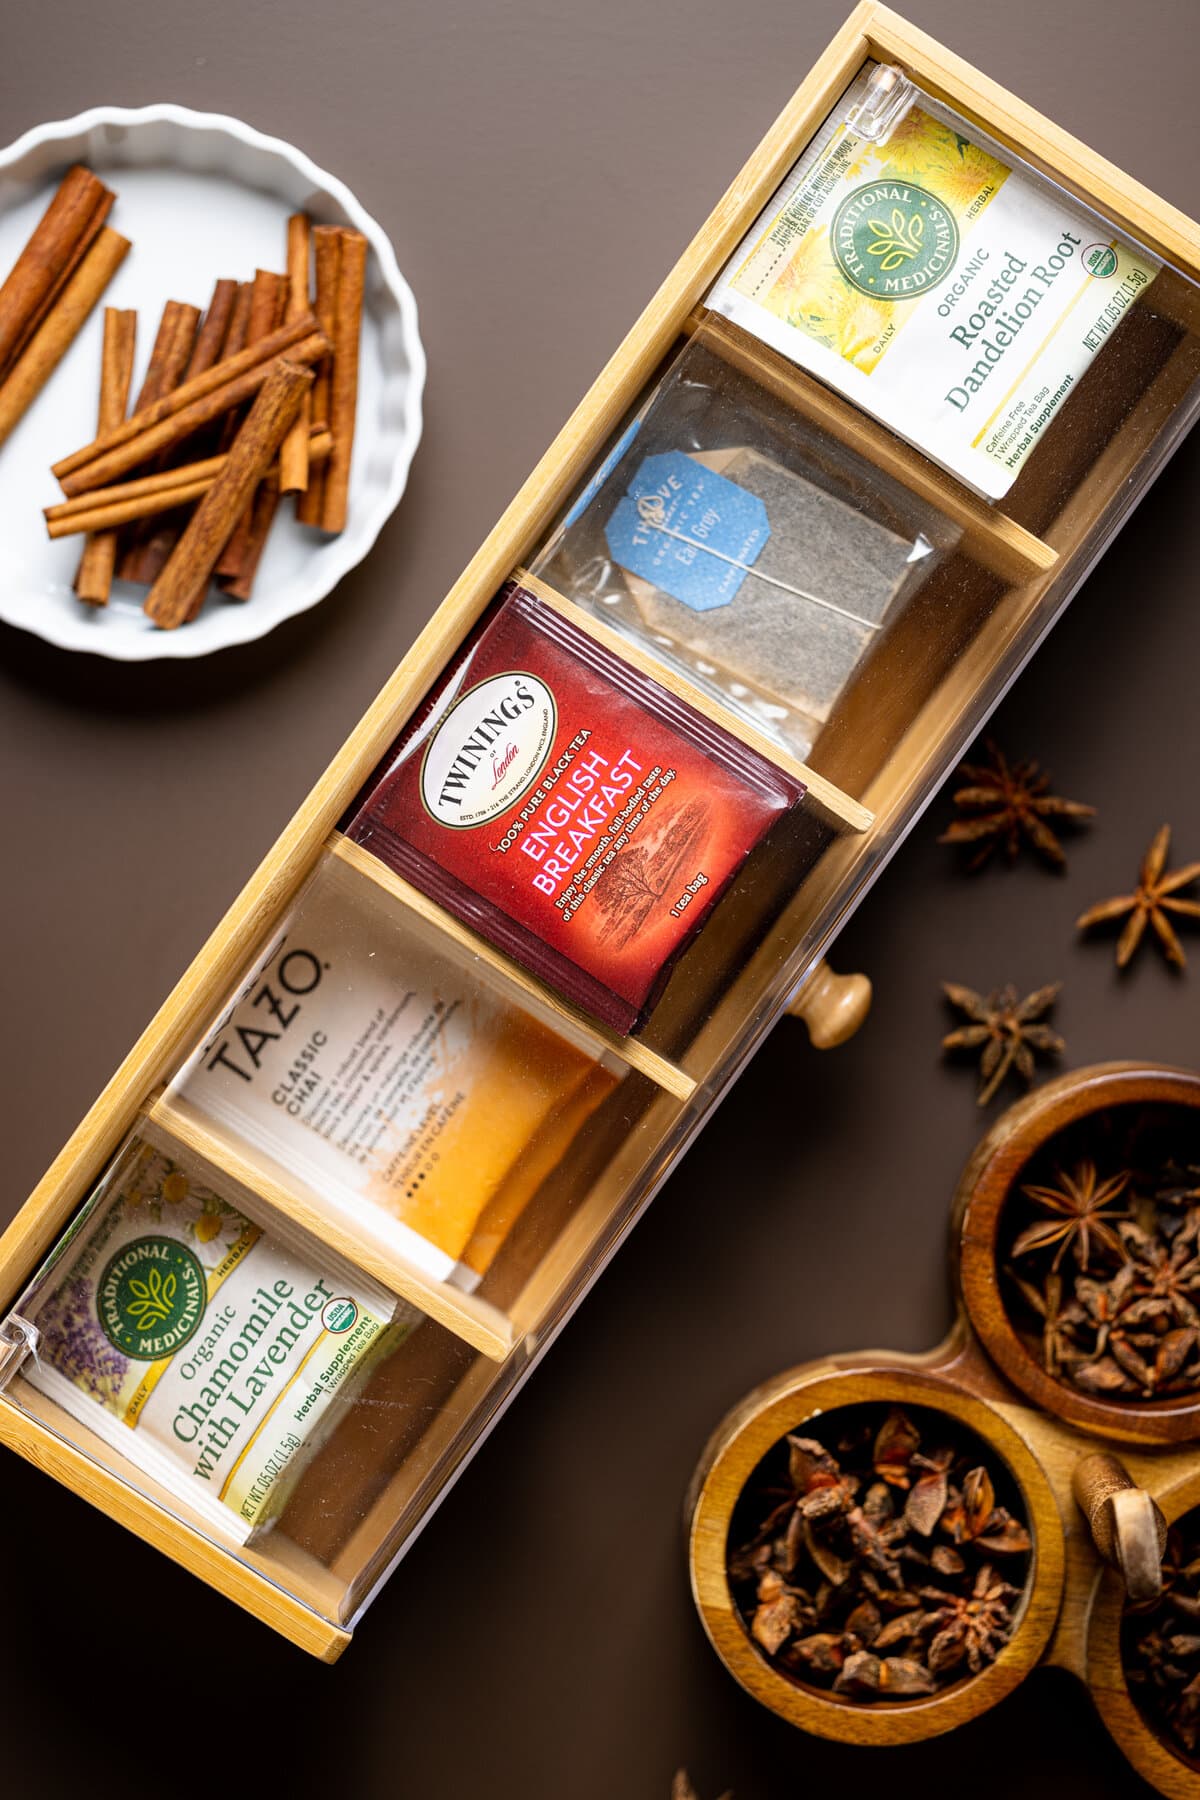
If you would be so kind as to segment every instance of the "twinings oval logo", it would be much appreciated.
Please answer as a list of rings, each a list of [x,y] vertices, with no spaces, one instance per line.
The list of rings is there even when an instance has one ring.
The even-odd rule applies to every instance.
[[[557,725],[557,710],[551,689],[537,677],[523,671],[512,671],[487,678],[462,696],[441,721],[428,744],[421,767],[421,798],[426,809],[437,822],[452,829],[468,829],[493,821],[514,805],[536,780],[553,746]]]

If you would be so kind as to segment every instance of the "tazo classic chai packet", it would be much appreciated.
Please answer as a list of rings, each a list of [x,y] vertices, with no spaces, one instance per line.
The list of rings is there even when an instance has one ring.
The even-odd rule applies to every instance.
[[[840,391],[976,489],[993,499],[1003,496],[1086,369],[1161,265],[1046,181],[1011,166],[1003,150],[961,117],[921,93],[881,143],[860,134],[853,123],[871,75],[866,70],[806,151],[734,256],[707,303]]]
[[[484,980],[429,926],[336,858],[327,858],[231,1007],[177,1079],[176,1090],[190,1104],[266,1153],[375,1242],[433,1278],[472,1290],[542,1180],[561,1159],[583,1122],[616,1085],[624,1068],[610,1069],[568,1024],[553,1029]]]
[[[753,847],[805,791],[803,786],[626,663],[517,583],[512,583],[369,787],[347,828],[352,838],[601,1020],[623,1032],[636,1025],[668,968]]]
[[[275,1520],[296,1478],[369,1368],[422,1318],[325,1248],[304,1247],[280,1224],[264,1230],[146,1141],[133,1140],[120,1154],[99,1191],[48,1260],[15,1312],[37,1335],[21,1373],[34,1386],[160,1484],[183,1497],[209,1524],[245,1543]]]

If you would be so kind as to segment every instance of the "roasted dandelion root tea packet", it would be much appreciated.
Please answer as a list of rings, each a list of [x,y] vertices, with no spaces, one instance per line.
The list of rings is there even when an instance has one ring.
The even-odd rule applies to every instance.
[[[802,759],[806,757],[851,677],[895,608],[931,575],[958,530],[796,414],[723,357],[720,333],[702,326],[580,495],[535,561],[534,571]]]
[[[838,390],[985,496],[1002,498],[1093,360],[1162,265],[1053,185],[1013,163],[1009,153],[956,113],[918,90],[899,71],[875,66],[864,71],[807,149],[731,260],[707,304]]]
[[[187,1502],[212,1526],[244,1543],[274,1522],[308,1457],[317,1449],[367,1372],[411,1331],[422,1317],[326,1249],[307,1246],[279,1222],[265,1230],[146,1141],[131,1141],[99,1189],[14,1309],[34,1347],[20,1370],[26,1380],[143,1472]]]
[[[578,1130],[620,1079],[568,1025],[555,1030],[478,978],[431,927],[378,894],[370,881],[334,858],[326,860],[232,1005],[174,1085],[186,1101],[266,1154],[381,1245],[430,1277],[472,1290],[540,1183],[565,1154]]]
[[[637,1024],[676,957],[752,849],[802,796],[805,787],[597,643],[590,636],[516,583],[511,584],[366,792],[347,827],[350,836],[580,1006],[619,1031]]]

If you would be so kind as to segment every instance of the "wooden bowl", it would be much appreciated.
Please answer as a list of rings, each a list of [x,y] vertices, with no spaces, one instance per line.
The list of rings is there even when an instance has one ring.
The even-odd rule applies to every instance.
[[[688,1553],[693,1596],[709,1639],[726,1667],[747,1691],[787,1721],[821,1737],[857,1744],[901,1744],[936,1736],[986,1711],[1008,1694],[1040,1659],[1054,1629],[1063,1591],[1065,1546],[1061,1516],[1045,1473],[1025,1442],[994,1407],[917,1368],[825,1362],[796,1368],[761,1386],[726,1417],[710,1441],[693,1478],[688,1503]],[[731,1523],[740,1498],[764,1457],[788,1434],[832,1409],[879,1402],[936,1410],[977,1435],[1008,1470],[1016,1486],[1033,1542],[1027,1585],[1013,1634],[993,1664],[929,1697],[862,1705],[795,1680],[771,1665],[750,1638],[730,1590],[727,1567]]]
[[[1200,1396],[1177,1395],[1155,1400],[1136,1399],[1108,1400],[1088,1395],[1046,1372],[1032,1343],[1010,1317],[999,1269],[1003,1216],[1009,1197],[1020,1185],[1029,1164],[1060,1137],[1067,1161],[1087,1152],[1087,1144],[1113,1128],[1115,1108],[1142,1107],[1153,1118],[1161,1111],[1164,1129],[1168,1129],[1172,1108],[1191,1115],[1200,1130],[1200,1074],[1161,1065],[1113,1063],[1080,1069],[1045,1085],[1008,1110],[979,1144],[960,1180],[954,1213],[953,1248],[962,1299],[972,1326],[998,1368],[1028,1399],[1077,1428],[1131,1444],[1166,1445],[1200,1437]]]
[[[1121,1651],[1121,1633],[1126,1597],[1118,1574],[1106,1569],[1099,1581],[1088,1622],[1086,1650],[1087,1681],[1106,1727],[1136,1770],[1169,1800],[1195,1800],[1200,1791],[1200,1763],[1169,1744],[1140,1713],[1127,1685]],[[1156,1495],[1169,1525],[1200,1505],[1200,1465]]]

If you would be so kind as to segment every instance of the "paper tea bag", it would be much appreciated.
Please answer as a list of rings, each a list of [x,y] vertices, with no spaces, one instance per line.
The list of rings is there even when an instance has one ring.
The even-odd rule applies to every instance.
[[[671,452],[645,457],[605,527],[609,551],[628,576],[630,591],[648,632],[671,640],[691,660],[703,658],[731,677],[779,699],[815,721],[823,723],[921,553],[919,546],[751,448],[698,453]]]

